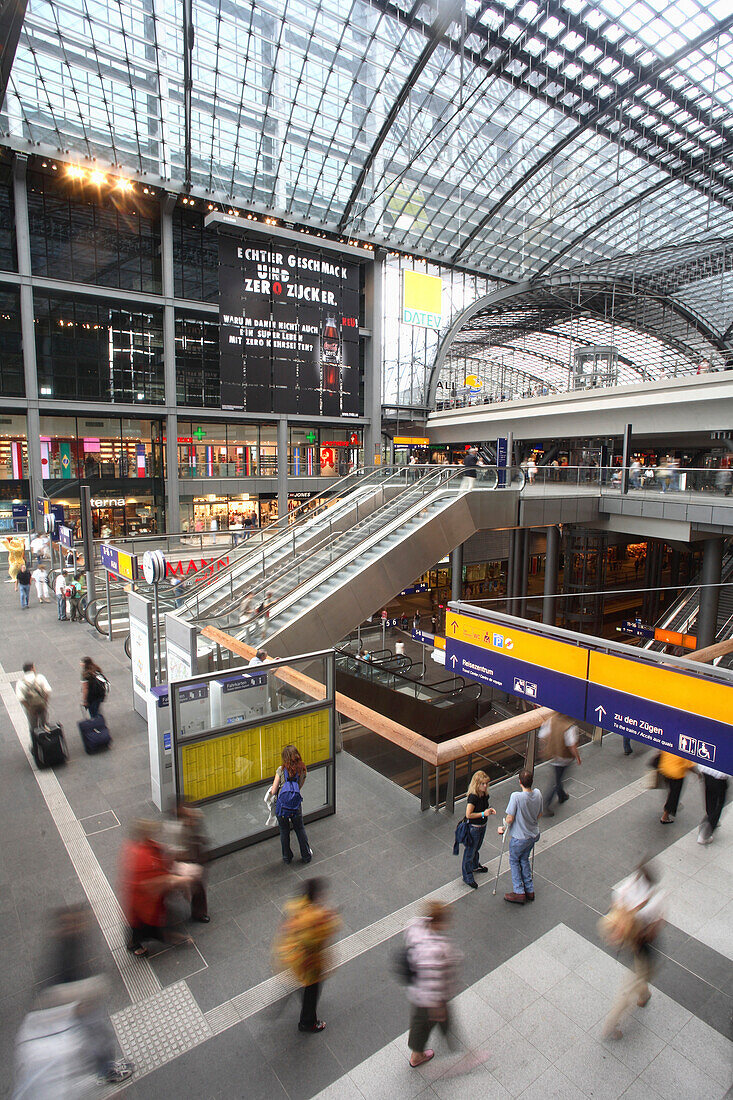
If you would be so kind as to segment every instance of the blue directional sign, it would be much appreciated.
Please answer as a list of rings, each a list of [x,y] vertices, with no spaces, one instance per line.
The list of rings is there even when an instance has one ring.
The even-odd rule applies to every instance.
[[[584,716],[588,653],[583,647],[541,636],[505,623],[456,613],[449,610],[446,623],[446,668],[469,678],[576,717]]]
[[[566,633],[550,627],[518,628],[510,617],[449,609],[446,626],[446,667],[469,678],[616,733],[733,775],[733,682],[722,672],[685,664],[673,658],[662,664],[654,655],[628,647],[576,635],[577,641]]]
[[[100,551],[101,563],[104,569],[124,579],[133,581],[138,579],[138,562],[137,557],[119,549],[107,544],[102,544]]]
[[[411,632],[411,637],[416,641],[422,644],[433,646],[435,639],[435,634],[426,632],[414,628]]]
[[[74,532],[69,528],[61,525],[58,529],[58,539],[59,543],[69,549],[73,549],[74,543]]]
[[[733,684],[717,682],[680,668],[651,664],[646,660],[615,654],[590,651],[586,719],[604,728],[647,744],[657,749],[683,756],[733,775]]]

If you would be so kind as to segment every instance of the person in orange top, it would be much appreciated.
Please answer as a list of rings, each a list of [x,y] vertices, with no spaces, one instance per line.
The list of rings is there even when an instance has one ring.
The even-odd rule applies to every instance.
[[[165,898],[174,889],[188,887],[188,879],[172,873],[170,861],[164,850],[157,842],[158,825],[151,821],[138,821],[133,826],[130,837],[126,842],[121,853],[123,908],[130,930],[128,949],[139,957],[148,954],[143,940],[155,939],[169,943],[180,943],[190,938],[169,932],[166,927],[167,920]]]
[[[659,755],[658,770],[665,779],[668,789],[668,794],[660,820],[662,824],[672,823],[676,815],[684,778],[688,771],[695,768],[695,764],[691,761],[667,752],[662,751]]]

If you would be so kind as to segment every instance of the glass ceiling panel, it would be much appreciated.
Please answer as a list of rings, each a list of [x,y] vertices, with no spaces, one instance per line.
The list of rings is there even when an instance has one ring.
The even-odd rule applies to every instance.
[[[190,110],[184,94],[184,33],[182,0],[30,0],[0,119],[0,142],[82,160],[88,157],[178,189],[353,235],[510,280],[556,267],[613,256],[631,247],[642,223],[644,242],[658,245],[728,230],[733,204],[733,13],[730,0],[568,0],[550,5],[518,0],[467,0],[465,21],[448,22],[450,6],[407,0],[193,0],[192,84]]]

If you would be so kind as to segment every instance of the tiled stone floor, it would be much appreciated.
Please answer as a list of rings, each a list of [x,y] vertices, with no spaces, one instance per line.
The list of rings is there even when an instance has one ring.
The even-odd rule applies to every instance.
[[[450,854],[455,818],[420,812],[416,799],[344,753],[338,760],[338,814],[311,827],[314,862],[308,871],[326,875],[343,920],[337,967],[323,994],[322,1011],[329,1025],[322,1036],[301,1036],[296,1029],[296,1005],[271,984],[270,945],[285,901],[306,876],[298,864],[284,869],[274,840],[217,861],[211,868],[211,925],[193,927],[195,944],[158,953],[138,982],[120,978],[111,927],[120,837],[132,817],[151,812],[144,726],[129,708],[130,667],[118,643],[110,645],[85,627],[56,622],[53,605],[21,613],[9,585],[0,586],[4,626],[0,643],[0,692],[12,691],[12,675],[30,655],[54,686],[54,712],[67,728],[72,759],[41,787],[21,745],[27,733],[7,719],[0,724],[0,1096],[11,1095],[13,1037],[44,973],[43,952],[47,913],[56,905],[82,898],[94,875],[94,896],[102,899],[104,932],[93,935],[92,962],[110,973],[110,1009],[120,1037],[140,1061],[140,1072],[125,1090],[132,1097],[258,1098],[370,1095],[376,1079],[389,1088],[385,1095],[511,1095],[606,1096],[623,1083],[627,1095],[693,1100],[723,1094],[730,1085],[718,1070],[729,1054],[733,967],[730,957],[731,817],[727,811],[714,844],[704,849],[693,842],[702,806],[696,780],[688,780],[675,826],[659,826],[660,792],[641,792],[635,782],[644,772],[643,753],[626,759],[614,738],[583,748],[583,765],[570,782],[571,799],[549,825],[537,854],[537,902],[518,912],[500,899],[508,883],[505,864],[496,899],[488,882],[474,893],[459,885],[459,862]],[[452,903],[455,939],[463,951],[460,1052],[435,1059],[430,1072],[407,1070],[403,1035],[407,1021],[406,995],[390,974],[396,932],[420,899],[436,891]],[[657,858],[670,891],[670,915],[653,1001],[620,1042],[606,1049],[597,1031],[612,996],[619,964],[597,940],[596,921],[609,902],[611,887],[646,853]],[[79,657],[88,653],[102,665],[113,683],[106,714],[116,742],[105,757],[85,758],[76,734]],[[495,868],[499,848],[496,833],[487,833],[484,860]],[[493,787],[492,802],[502,811],[512,782]],[[381,1073],[362,1069],[372,1057],[383,1060]]]

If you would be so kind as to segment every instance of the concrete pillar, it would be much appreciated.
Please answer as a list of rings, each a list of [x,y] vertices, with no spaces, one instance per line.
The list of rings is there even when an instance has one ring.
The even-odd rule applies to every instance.
[[[42,517],[38,516],[35,500],[44,495],[40,446],[40,430],[33,294],[30,282],[31,268],[30,239],[26,183],[27,157],[17,153],[13,165],[13,181],[16,245],[19,273],[21,277],[20,294],[20,313],[24,374],[25,395],[27,404],[27,443],[30,508],[29,519],[33,526],[42,530]]]
[[[457,601],[462,600],[463,543],[452,550],[450,558],[451,562],[451,601]]]
[[[529,566],[529,562],[532,539],[532,531],[526,528],[523,533],[523,540],[521,566],[522,566],[521,577],[521,585],[519,609],[519,615],[526,618],[526,612],[527,604],[526,599],[528,591]]]
[[[366,346],[364,387],[365,397],[365,415],[368,419],[364,432],[364,462],[367,467],[374,464],[375,456],[381,455],[381,426],[384,290],[384,277],[385,255],[381,250],[376,252],[372,263],[367,265],[365,287],[365,322],[371,333]]]
[[[544,595],[542,607],[542,622],[551,625],[555,625],[556,617],[556,596],[558,581],[560,535],[558,526],[549,526],[546,533],[546,551],[544,585]]]
[[[704,545],[700,595],[700,603],[696,626],[697,648],[701,649],[714,643],[717,631],[717,622],[724,541],[721,537],[708,540]]]
[[[277,421],[277,479],[278,513],[280,519],[286,521],[288,514],[288,423],[286,417]]]
[[[166,530],[172,534],[181,531],[177,436],[178,432],[176,370],[175,353],[175,312],[173,302],[175,294],[172,217],[176,199],[175,195],[167,194],[161,199],[161,264],[162,290],[165,300],[163,311],[163,344],[165,423],[166,444],[165,466]]]

